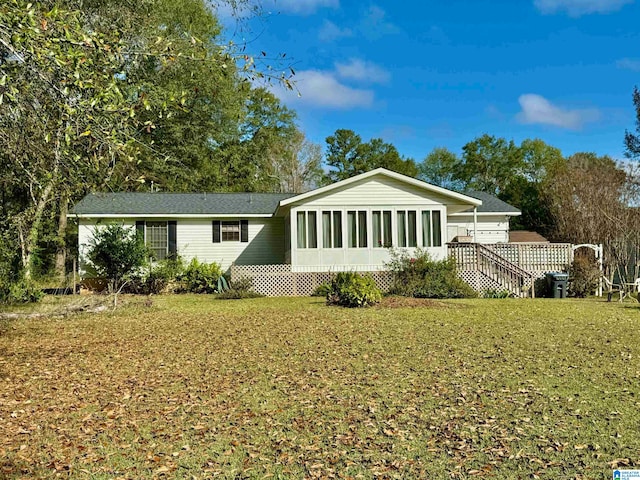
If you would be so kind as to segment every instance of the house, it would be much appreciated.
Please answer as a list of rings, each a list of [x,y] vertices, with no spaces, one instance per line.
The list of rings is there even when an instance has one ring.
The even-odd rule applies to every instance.
[[[303,194],[235,193],[90,193],[74,207],[70,216],[78,218],[80,267],[84,270],[86,251],[95,228],[101,224],[117,221],[138,229],[158,260],[177,254],[187,261],[195,257],[204,262],[218,262],[225,271],[233,265],[285,265],[291,272],[322,272],[342,270],[379,271],[389,259],[388,246],[412,249],[418,247],[426,249],[435,259],[447,257],[447,242],[457,239],[478,243],[508,242],[509,217],[521,214],[518,210],[492,196],[478,192],[462,194],[439,187],[387,170],[380,168]]]

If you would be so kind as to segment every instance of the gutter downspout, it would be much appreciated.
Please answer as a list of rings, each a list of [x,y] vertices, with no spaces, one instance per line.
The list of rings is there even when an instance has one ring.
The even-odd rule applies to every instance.
[[[478,243],[477,240],[477,230],[478,226],[477,215],[477,206],[474,206],[473,214],[474,230],[473,237],[474,243]]]

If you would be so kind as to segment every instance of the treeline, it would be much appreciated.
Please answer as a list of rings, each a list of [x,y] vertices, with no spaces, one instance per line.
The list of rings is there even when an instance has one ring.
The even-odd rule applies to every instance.
[[[67,208],[89,191],[151,190],[176,191],[302,191],[321,174],[321,148],[308,142],[296,123],[296,114],[265,89],[254,87],[256,77],[288,84],[288,78],[269,69],[257,70],[250,55],[224,44],[219,23],[206,0],[155,0],[127,3],[116,0],[45,0],[39,3],[11,0],[0,6],[0,213],[0,277],[12,278],[22,271],[26,277],[55,269],[64,272],[67,237],[66,218]]]
[[[11,281],[21,276],[65,271],[67,245],[74,245],[73,231],[65,224],[68,208],[90,191],[276,191],[299,192],[383,167],[454,190],[483,190],[521,208],[523,216],[513,219],[513,227],[535,230],[556,241],[606,243],[610,258],[637,247],[638,176],[635,166],[585,152],[565,158],[558,149],[534,138],[517,145],[511,140],[484,135],[464,145],[460,155],[439,147],[419,161],[402,156],[395,146],[378,138],[365,141],[353,130],[339,129],[326,139],[325,156],[321,146],[308,141],[296,122],[296,115],[265,88],[256,87],[256,78],[291,85],[287,75],[272,73],[284,70],[284,56],[274,59],[275,65],[259,70],[250,54],[224,43],[218,21],[208,0],[151,0],[133,3],[114,0],[44,0],[39,3],[11,0],[0,5],[0,278]],[[631,158],[640,152],[640,143],[634,133],[627,132],[625,140]],[[633,101],[640,119],[640,95],[636,90]]]

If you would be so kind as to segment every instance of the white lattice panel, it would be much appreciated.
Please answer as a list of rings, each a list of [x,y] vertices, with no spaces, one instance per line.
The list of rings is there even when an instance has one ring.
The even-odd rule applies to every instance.
[[[335,273],[327,272],[291,272],[291,265],[232,265],[231,270],[231,281],[243,278],[252,278],[253,289],[257,292],[267,296],[310,296],[319,285],[332,279]],[[379,288],[383,291],[387,291],[391,285],[391,273],[384,271],[362,272],[371,275]]]

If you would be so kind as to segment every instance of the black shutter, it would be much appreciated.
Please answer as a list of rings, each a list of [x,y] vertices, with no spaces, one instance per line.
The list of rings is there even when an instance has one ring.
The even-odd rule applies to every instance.
[[[136,221],[136,233],[138,238],[144,242],[145,238],[145,222],[143,221]]]
[[[168,252],[169,258],[176,258],[177,254],[177,221],[168,221]]]
[[[248,234],[248,220],[241,220],[240,222],[241,238],[241,242],[245,242],[245,243],[249,241],[248,239],[249,235]]]
[[[217,220],[212,221],[213,235],[213,243],[220,243],[221,241],[221,221]]]

